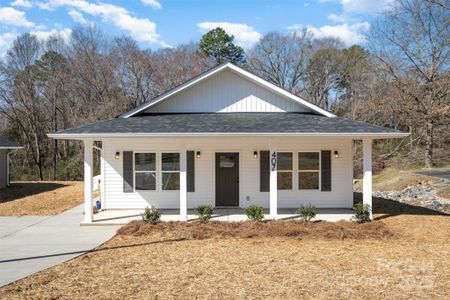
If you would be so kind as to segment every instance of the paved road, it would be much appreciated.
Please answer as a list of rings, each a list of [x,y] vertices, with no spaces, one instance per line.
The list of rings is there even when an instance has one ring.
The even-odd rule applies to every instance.
[[[95,247],[111,238],[119,227],[117,226],[80,226],[80,221],[82,220],[83,204],[56,216],[42,217],[29,216],[19,217],[0,217],[0,287],[39,271],[63,262],[79,255]]]
[[[439,170],[421,171],[416,171],[415,173],[423,175],[431,176],[436,177],[442,178],[450,180],[450,169],[445,169],[447,170]]]

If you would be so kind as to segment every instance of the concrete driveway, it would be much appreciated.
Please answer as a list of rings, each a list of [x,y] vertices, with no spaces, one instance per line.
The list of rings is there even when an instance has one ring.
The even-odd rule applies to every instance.
[[[80,226],[80,222],[83,217],[83,205],[80,205],[59,215],[46,217],[27,216],[21,217],[0,217],[0,287],[7,284],[80,255],[106,241],[114,236],[119,226]]]

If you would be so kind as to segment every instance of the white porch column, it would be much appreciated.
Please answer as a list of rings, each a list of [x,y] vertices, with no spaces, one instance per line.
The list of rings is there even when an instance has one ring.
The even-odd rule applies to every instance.
[[[277,217],[277,153],[276,149],[272,148],[270,150],[270,158],[269,156],[270,162],[269,161],[270,170],[270,219],[276,219]]]
[[[186,172],[187,168],[186,157],[186,150],[182,149],[180,153],[180,219],[186,221],[187,219],[187,176]]]
[[[372,210],[372,139],[364,139],[363,142],[363,204],[369,204]],[[372,212],[371,210],[370,218],[372,219]]]
[[[93,219],[92,204],[92,193],[93,171],[93,140],[84,140],[84,201],[85,199],[84,208],[84,218],[83,223],[92,223]]]
[[[105,170],[104,151],[104,143],[102,143],[102,149],[100,152],[100,170],[101,180],[99,188],[100,188],[100,197],[102,211],[106,209],[105,204],[106,204],[105,197],[105,186],[106,188],[105,179]]]

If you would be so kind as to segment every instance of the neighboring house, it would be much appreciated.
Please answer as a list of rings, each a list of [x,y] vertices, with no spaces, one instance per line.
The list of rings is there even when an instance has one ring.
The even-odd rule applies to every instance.
[[[364,152],[364,203],[372,204],[371,187],[372,140],[376,139],[397,138],[409,135],[396,130],[338,117],[230,63],[226,63],[216,67],[140,106],[116,118],[50,134],[52,138],[80,140],[84,142],[85,190],[85,223],[92,223],[92,191],[93,141],[101,141],[102,206],[106,209],[129,209],[144,208],[150,205],[166,209],[179,209],[180,219],[187,220],[187,209],[202,204],[210,204],[216,207],[237,207],[244,208],[254,204],[270,209],[270,218],[276,218],[278,208],[297,208],[302,204],[310,203],[319,208],[351,208],[353,204],[353,191],[352,144],[354,140],[362,140]]]
[[[22,148],[22,147],[11,141],[5,138],[0,136],[0,188],[2,188],[6,187],[10,185],[9,164],[9,156],[10,150],[18,149]]]

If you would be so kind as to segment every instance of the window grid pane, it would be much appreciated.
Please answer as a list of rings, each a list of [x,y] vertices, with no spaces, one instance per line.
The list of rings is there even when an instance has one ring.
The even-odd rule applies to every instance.
[[[162,175],[162,189],[165,190],[179,190],[180,188],[180,176],[179,172],[163,172]]]
[[[278,172],[277,175],[277,189],[280,190],[291,190],[292,188],[292,172]]]
[[[135,153],[135,171],[156,171],[156,154],[154,153]]]
[[[318,152],[299,152],[298,155],[298,167],[299,171],[302,170],[319,170],[320,168],[320,157]]]
[[[162,166],[162,170],[165,171],[179,171],[180,169],[180,157],[179,153],[162,153],[161,156]]]
[[[135,189],[138,190],[156,190],[156,173],[154,172],[140,172],[135,174]]]
[[[317,171],[311,171],[309,172],[299,172],[298,175],[298,188],[302,190],[318,190],[319,188],[319,172]]]
[[[277,155],[277,170],[280,171],[292,171],[293,161],[293,154],[290,152],[278,152]]]

